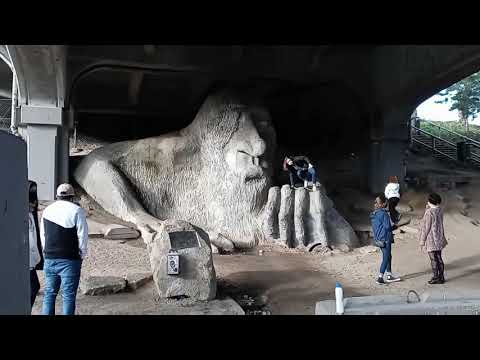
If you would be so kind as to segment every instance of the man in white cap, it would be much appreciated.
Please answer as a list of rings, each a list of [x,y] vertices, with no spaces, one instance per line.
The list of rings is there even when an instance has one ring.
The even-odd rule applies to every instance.
[[[63,315],[74,315],[75,311],[76,296],[80,278],[82,262],[87,253],[88,233],[88,228],[85,211],[79,206],[73,202],[75,195],[73,187],[69,184],[61,184],[57,189],[57,201],[45,208],[40,225],[40,234],[45,261],[44,264],[45,286],[42,315],[55,315],[55,301],[60,287],[62,288],[63,310]]]

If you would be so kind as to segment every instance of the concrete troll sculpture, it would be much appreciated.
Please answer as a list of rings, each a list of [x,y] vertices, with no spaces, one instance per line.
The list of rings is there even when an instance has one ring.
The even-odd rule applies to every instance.
[[[75,179],[94,200],[110,213],[137,226],[148,246],[162,229],[162,221],[169,219],[184,220],[207,231],[213,244],[227,251],[237,248],[250,248],[263,241],[277,241],[291,247],[319,244],[335,246],[342,243],[354,248],[358,241],[351,227],[336,211],[323,190],[310,193],[304,190],[291,190],[288,186],[281,188],[271,187],[272,167],[276,145],[276,136],[268,111],[255,101],[234,92],[225,90],[211,95],[204,102],[192,123],[180,131],[145,139],[115,143],[92,151],[79,165],[74,174]]]

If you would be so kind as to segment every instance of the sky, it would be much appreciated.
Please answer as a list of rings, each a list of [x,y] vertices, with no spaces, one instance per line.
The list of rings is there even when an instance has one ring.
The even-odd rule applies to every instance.
[[[458,111],[449,111],[450,105],[449,103],[445,104],[436,104],[435,101],[441,100],[442,97],[435,95],[424,102],[417,107],[417,115],[422,118],[434,121],[458,121]],[[471,124],[480,125],[480,119],[478,116],[475,120],[470,122]]]

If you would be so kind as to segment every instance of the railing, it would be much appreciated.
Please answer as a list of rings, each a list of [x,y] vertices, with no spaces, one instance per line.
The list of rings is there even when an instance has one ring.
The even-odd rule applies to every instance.
[[[11,116],[12,100],[10,99],[0,99],[0,130],[9,131],[10,129],[11,120]]]
[[[426,120],[422,120],[447,132],[458,137],[460,141],[454,142],[442,138],[418,127],[412,125],[412,143],[419,145],[432,151],[434,155],[465,164],[470,164],[477,167],[480,167],[480,142],[450,130]],[[459,151],[460,146],[464,148]]]
[[[468,160],[474,164],[478,166],[480,166],[480,145],[477,145],[477,143],[467,143],[468,148],[469,146],[468,153],[469,155]]]
[[[426,123],[427,123],[444,131],[455,136],[456,136],[469,143],[476,144],[474,145],[480,146],[480,142],[477,141],[466,136],[449,129],[443,127],[439,125],[434,122],[427,120],[423,120],[422,118],[421,122]]]
[[[457,149],[457,145],[447,140],[445,140],[426,131],[416,127],[412,126],[414,133],[412,137],[412,141],[418,144],[431,150],[435,154],[439,154],[448,158],[455,161],[457,160],[457,155],[456,157]],[[454,153],[455,155],[451,154]]]

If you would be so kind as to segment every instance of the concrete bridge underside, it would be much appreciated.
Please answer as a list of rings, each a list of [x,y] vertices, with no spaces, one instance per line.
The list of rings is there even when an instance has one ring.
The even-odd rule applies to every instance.
[[[72,46],[54,45],[0,45],[0,56],[11,67],[0,67],[0,71],[13,71],[18,95],[16,123],[28,146],[29,178],[39,183],[39,198],[47,200],[53,199],[56,185],[68,179],[69,132],[76,118],[88,116],[99,120],[128,117],[133,121],[138,117],[158,118],[159,131],[183,127],[212,88],[222,83],[241,83],[268,100],[281,141],[293,141],[281,132],[293,121],[328,132],[332,124],[339,124],[357,135],[369,149],[368,187],[373,192],[381,191],[387,175],[403,173],[404,151],[407,147],[410,115],[419,104],[440,90],[480,69],[480,46],[411,46],[407,45],[389,46],[335,45],[321,46]],[[11,91],[11,83],[2,81],[0,93]],[[318,137],[311,135],[308,141],[318,141]],[[4,74],[0,74],[0,79],[9,78]]]

